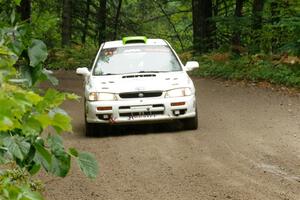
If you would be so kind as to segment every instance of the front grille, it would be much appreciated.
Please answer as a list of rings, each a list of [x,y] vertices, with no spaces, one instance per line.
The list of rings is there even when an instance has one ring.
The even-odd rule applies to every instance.
[[[158,97],[162,96],[162,92],[160,91],[153,91],[149,92],[137,92],[121,93],[119,94],[120,98],[125,98],[123,99],[130,98],[145,98],[154,97]]]

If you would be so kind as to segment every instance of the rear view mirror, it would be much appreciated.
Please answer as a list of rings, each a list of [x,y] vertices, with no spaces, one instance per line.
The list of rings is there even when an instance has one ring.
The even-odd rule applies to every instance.
[[[185,70],[188,71],[192,71],[194,69],[199,68],[199,63],[196,61],[188,61],[185,66]]]
[[[76,70],[76,74],[86,76],[88,76],[90,73],[88,69],[89,68],[84,67],[82,68],[77,68]]]

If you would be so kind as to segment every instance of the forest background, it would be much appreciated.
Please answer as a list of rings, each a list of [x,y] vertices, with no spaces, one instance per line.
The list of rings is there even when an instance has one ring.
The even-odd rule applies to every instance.
[[[125,36],[142,35],[151,38],[162,38],[168,40],[180,55],[183,61],[196,60],[200,62],[200,69],[195,71],[193,75],[219,77],[229,79],[260,81],[267,81],[273,83],[296,87],[300,87],[300,4],[298,0],[157,0],[151,1],[131,0],[22,0],[20,6],[17,10],[20,14],[21,20],[30,23],[34,37],[42,40],[47,44],[49,51],[49,56],[46,62],[47,69],[74,69],[78,67],[90,67],[100,44],[105,41],[120,39]],[[2,0],[0,4],[1,18],[1,23],[5,23],[11,14],[8,3]]]
[[[64,148],[61,132],[72,132],[71,119],[59,106],[66,100],[77,100],[77,96],[73,94],[63,93],[51,88],[45,91],[38,87],[40,83],[47,80],[54,84],[59,83],[48,69],[59,70],[72,70],[78,67],[90,67],[100,45],[104,41],[120,39],[125,36],[142,35],[152,38],[160,38],[168,40],[180,55],[182,61],[197,60],[200,64],[200,68],[191,73],[196,76],[263,82],[296,88],[300,88],[300,5],[299,0],[157,0],[150,1],[132,0],[0,0],[0,166],[0,199],[35,200],[42,199],[43,184],[33,179],[41,169],[56,176],[66,177],[71,167],[71,161],[75,160],[84,174],[90,178],[95,178],[98,172],[98,165],[93,155],[73,148]]]

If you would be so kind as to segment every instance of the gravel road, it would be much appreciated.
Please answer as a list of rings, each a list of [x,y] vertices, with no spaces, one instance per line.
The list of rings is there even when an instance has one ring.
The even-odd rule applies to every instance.
[[[63,106],[73,119],[74,134],[64,134],[66,146],[71,146],[94,153],[100,164],[100,174],[96,179],[91,181],[82,175],[75,163],[68,177],[64,179],[56,178],[45,175],[40,176],[46,183],[46,197],[50,200],[195,200],[221,200],[225,199],[242,200],[300,200],[300,96],[289,96],[267,89],[258,88],[254,86],[242,86],[238,84],[229,84],[221,81],[193,78],[198,94],[199,126],[198,131],[181,131],[179,123],[164,125],[130,126],[114,128],[111,132],[103,136],[94,138],[86,138],[84,134],[83,102],[66,102]],[[72,92],[83,95],[82,78],[70,72],[61,72],[57,74],[60,80],[60,90]]]

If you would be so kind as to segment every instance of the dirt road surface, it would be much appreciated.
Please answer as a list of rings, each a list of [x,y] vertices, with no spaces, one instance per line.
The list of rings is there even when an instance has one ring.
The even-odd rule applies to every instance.
[[[68,177],[64,179],[43,175],[42,179],[47,182],[45,194],[48,200],[191,200],[221,200],[225,199],[242,200],[300,200],[300,97],[287,96],[281,93],[249,86],[241,86],[237,84],[226,84],[221,81],[193,78],[198,94],[199,123],[200,127],[197,131],[181,131],[179,123],[157,126],[153,125],[115,128],[109,134],[91,139],[84,136],[83,102],[66,102],[63,106],[73,119],[74,134],[64,134],[65,145],[94,153],[100,165],[100,175],[92,181],[83,176],[75,163]],[[83,95],[82,78],[70,72],[58,73],[61,90]]]

